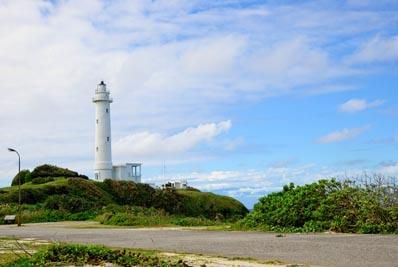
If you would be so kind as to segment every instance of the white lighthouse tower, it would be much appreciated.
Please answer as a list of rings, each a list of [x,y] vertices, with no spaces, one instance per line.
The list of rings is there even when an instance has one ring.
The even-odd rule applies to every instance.
[[[106,85],[102,80],[101,83],[97,85],[97,89],[95,91],[95,95],[93,99],[96,108],[95,141],[95,165],[94,169],[95,175],[95,179],[101,181],[108,178],[110,179],[114,177],[112,177],[112,162],[111,139],[111,131],[110,108],[110,104],[113,100],[109,97],[110,93],[106,90]]]

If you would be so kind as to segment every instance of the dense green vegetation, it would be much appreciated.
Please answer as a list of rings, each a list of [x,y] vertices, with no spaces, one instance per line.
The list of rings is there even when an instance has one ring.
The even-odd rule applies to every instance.
[[[44,165],[38,167],[31,172],[27,171],[20,175],[24,181],[21,186],[22,208],[22,222],[39,222],[69,220],[81,220],[96,219],[104,224],[129,225],[211,225],[218,224],[220,220],[227,220],[243,218],[248,211],[241,203],[232,198],[191,190],[155,189],[146,184],[137,184],[133,182],[108,180],[97,182],[86,179],[75,172],[49,165]],[[12,186],[7,188],[0,189],[0,224],[5,214],[16,214],[18,199],[18,186]]]
[[[220,196],[213,193],[206,193],[194,191],[186,190],[179,190],[177,193],[183,197],[184,201],[184,213],[190,216],[203,216],[207,218],[228,219],[236,217],[240,217],[242,214],[246,214],[247,210],[240,202],[233,198],[226,196]]]
[[[21,184],[32,182],[36,184],[44,183],[50,181],[54,180],[54,177],[77,178],[88,179],[88,177],[84,175],[78,174],[77,172],[51,165],[46,164],[37,167],[31,172],[28,170],[21,170],[13,179],[11,185],[13,186],[18,185],[19,179]]]
[[[14,186],[0,189],[0,224],[5,214],[17,214],[18,188],[15,184],[21,177],[22,213],[22,222],[41,222],[71,220],[96,220],[103,224],[127,226],[163,226],[174,225],[187,226],[218,225],[239,220],[232,228],[243,230],[250,229],[270,231],[309,232],[329,231],[364,233],[398,233],[398,187],[395,179],[389,180],[381,175],[363,177],[355,182],[351,181],[321,180],[315,183],[299,186],[292,184],[286,185],[281,192],[275,192],[261,198],[250,214],[240,202],[232,198],[211,193],[206,193],[193,189],[187,190],[155,189],[146,184],[137,184],[132,182],[108,180],[97,182],[89,180],[75,172],[49,165],[38,166],[31,172],[27,170],[21,172],[13,181]]]
[[[209,219],[202,216],[194,217],[189,217],[182,215],[177,215],[169,214],[163,210],[153,208],[149,208],[125,206],[124,207],[112,205],[103,209],[103,213],[97,216],[96,220],[102,224],[109,225],[132,226],[169,226],[173,225],[184,226],[212,226],[221,224],[223,222],[218,219]]]
[[[8,267],[33,266],[65,266],[74,265],[81,266],[86,264],[95,265],[103,265],[107,263],[112,263],[118,266],[140,266],[163,267],[188,267],[191,266],[181,260],[175,259],[163,259],[155,255],[151,255],[139,252],[111,249],[103,246],[91,245],[59,244],[48,246],[50,247],[40,250],[31,256],[26,255],[12,262],[4,265]]]
[[[21,170],[13,179],[11,185],[14,186],[18,185],[19,180],[21,184],[23,184],[31,181],[32,180],[30,171],[28,170]]]
[[[385,183],[385,178],[376,175],[370,183],[355,183],[350,181],[340,182],[333,180],[323,180],[303,186],[296,186],[292,183],[285,186],[281,192],[272,193],[260,199],[251,213],[234,226],[240,229],[257,229],[279,231],[298,231],[313,232],[329,230],[339,232],[376,233],[398,233],[398,189],[395,183]]]

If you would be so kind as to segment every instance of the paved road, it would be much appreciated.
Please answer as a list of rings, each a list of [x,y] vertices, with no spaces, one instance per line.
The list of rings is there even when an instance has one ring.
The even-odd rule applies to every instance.
[[[163,251],[195,253],[222,256],[232,256],[249,257],[268,260],[275,259],[288,263],[297,263],[321,266],[398,266],[398,235],[358,235],[336,234],[289,234],[284,237],[278,237],[274,234],[250,232],[234,232],[168,229],[129,229],[121,228],[111,229],[107,228],[99,229],[90,228],[86,229],[68,227],[64,225],[55,223],[56,224],[29,224],[19,228],[15,226],[0,226],[0,236],[30,237],[58,241],[85,243],[94,243],[117,247],[154,249]]]

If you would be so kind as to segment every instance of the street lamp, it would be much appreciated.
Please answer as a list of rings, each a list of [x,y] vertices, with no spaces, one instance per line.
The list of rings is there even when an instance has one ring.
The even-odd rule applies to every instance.
[[[18,156],[18,175],[17,173],[18,179],[18,189],[19,193],[18,204],[18,212],[17,219],[18,227],[21,226],[21,183],[20,178],[21,180],[20,174],[20,170],[21,162],[20,155],[17,150],[10,148],[8,148],[8,151],[13,152],[15,152]]]

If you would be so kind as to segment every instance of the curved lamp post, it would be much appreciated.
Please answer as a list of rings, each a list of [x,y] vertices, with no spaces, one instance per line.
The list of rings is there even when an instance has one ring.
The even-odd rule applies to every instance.
[[[13,152],[15,152],[18,156],[18,189],[19,193],[18,202],[18,212],[17,219],[18,227],[21,226],[21,182],[20,180],[21,178],[19,174],[20,174],[20,170],[21,162],[20,155],[17,150],[10,148],[8,148],[8,151]]]

